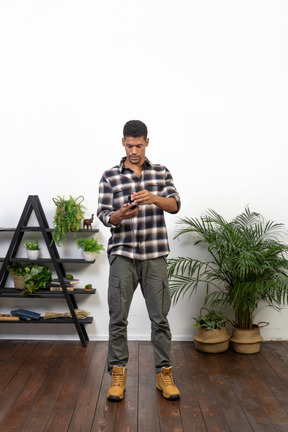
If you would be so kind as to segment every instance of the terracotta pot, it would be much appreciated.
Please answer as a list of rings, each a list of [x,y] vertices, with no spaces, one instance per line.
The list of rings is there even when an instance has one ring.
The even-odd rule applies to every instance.
[[[218,353],[227,351],[229,347],[229,342],[230,336],[225,326],[220,329],[215,329],[209,330],[199,327],[197,327],[193,337],[194,341],[195,348],[199,351],[209,353]]]
[[[231,339],[232,345],[233,350],[238,353],[247,354],[252,354],[260,352],[260,343],[263,339],[260,333],[260,327],[254,324],[252,329],[241,329],[234,327]]]

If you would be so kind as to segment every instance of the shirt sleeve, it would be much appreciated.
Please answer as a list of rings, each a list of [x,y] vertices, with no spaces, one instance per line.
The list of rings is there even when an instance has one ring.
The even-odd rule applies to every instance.
[[[173,178],[169,170],[165,167],[166,171],[165,185],[164,192],[164,196],[167,198],[173,197],[176,200],[177,204],[177,211],[174,213],[178,213],[181,207],[181,203],[180,196],[178,192],[175,187]]]
[[[110,183],[104,173],[99,184],[98,207],[97,212],[97,216],[104,225],[108,227],[114,228],[117,226],[110,222],[110,217],[114,210],[113,205],[113,193],[112,188]]]

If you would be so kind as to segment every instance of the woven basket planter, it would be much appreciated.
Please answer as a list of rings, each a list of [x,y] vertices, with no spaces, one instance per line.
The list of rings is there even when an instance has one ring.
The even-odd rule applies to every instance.
[[[14,285],[16,289],[24,290],[25,289],[24,284],[24,277],[22,276],[17,276],[12,274],[13,282],[14,280]]]
[[[197,326],[194,336],[193,335],[195,348],[199,351],[207,353],[219,353],[227,351],[229,347],[229,342],[230,336],[225,326],[220,329],[216,329],[208,330]]]
[[[258,325],[254,325],[252,329],[240,329],[234,327],[231,339],[232,345],[233,350],[238,353],[247,354],[252,354],[260,352],[260,343],[263,339],[260,333],[260,328]]]

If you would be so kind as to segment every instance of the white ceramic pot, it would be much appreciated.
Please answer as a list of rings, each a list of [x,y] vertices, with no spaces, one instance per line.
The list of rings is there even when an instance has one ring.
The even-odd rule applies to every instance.
[[[37,260],[39,258],[40,250],[28,250],[27,248],[27,254],[29,259],[32,260]]]
[[[87,261],[94,261],[96,257],[96,252],[87,252],[83,251],[84,260]]]

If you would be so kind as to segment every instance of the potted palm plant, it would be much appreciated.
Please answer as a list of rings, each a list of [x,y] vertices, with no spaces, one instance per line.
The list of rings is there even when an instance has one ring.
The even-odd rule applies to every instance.
[[[191,232],[194,237],[193,243],[202,247],[208,255],[203,260],[189,257],[181,257],[173,258],[168,261],[168,270],[171,296],[176,304],[181,295],[188,293],[192,294],[202,282],[207,287],[206,303],[210,303],[212,307],[223,306],[230,306],[234,314],[234,327],[231,340],[233,348],[239,352],[245,352],[245,346],[248,335],[252,335],[251,343],[248,342],[247,353],[259,352],[261,338],[259,326],[253,321],[260,302],[264,301],[268,305],[278,309],[288,299],[288,264],[287,257],[288,247],[282,240],[285,229],[283,224],[267,221],[258,213],[250,211],[249,207],[245,207],[245,211],[229,222],[213,210],[208,210],[204,216],[199,218],[188,218],[180,219],[179,223],[183,225],[175,237]],[[236,345],[240,342],[240,348]],[[242,331],[241,336],[237,334]]]

